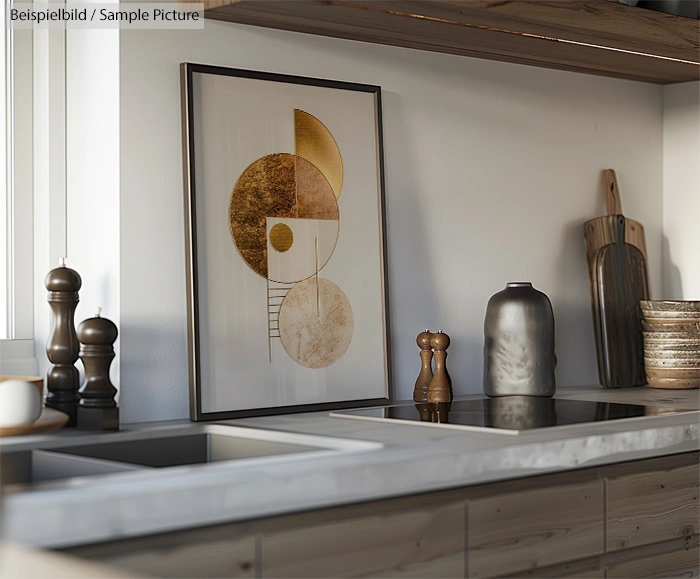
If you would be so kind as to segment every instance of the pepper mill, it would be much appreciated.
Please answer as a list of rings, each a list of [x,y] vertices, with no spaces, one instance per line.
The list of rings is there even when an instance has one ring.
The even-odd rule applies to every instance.
[[[421,350],[420,355],[422,364],[420,372],[415,384],[413,395],[413,400],[420,403],[428,401],[428,388],[433,377],[432,368],[432,358],[433,356],[431,343],[432,333],[427,329],[417,336],[416,342]]]
[[[435,370],[428,389],[428,403],[448,403],[452,401],[451,381],[446,366],[447,349],[450,344],[450,337],[439,329],[438,332],[433,334],[430,342],[434,351],[435,363]]]
[[[433,412],[432,405],[425,403],[416,403],[415,406],[419,414],[419,420],[425,422],[433,422]]]
[[[76,426],[79,397],[79,371],[74,365],[78,358],[79,346],[74,325],[74,315],[79,299],[79,293],[82,283],[80,275],[75,271],[65,266],[65,258],[61,258],[59,267],[50,271],[45,280],[45,286],[49,291],[47,299],[52,311],[52,326],[46,350],[49,361],[54,364],[47,373],[47,386],[48,392],[45,406],[67,413],[69,418],[66,426]]]
[[[431,404],[433,413],[433,422],[442,424],[449,422],[448,418],[451,405],[451,403],[440,403]]]
[[[114,399],[117,390],[110,381],[109,372],[111,363],[115,355],[113,345],[118,335],[118,330],[114,323],[108,319],[101,317],[101,307],[95,317],[84,320],[78,327],[78,338],[81,344],[80,354],[85,370],[85,381],[80,389],[81,400],[79,404],[77,425],[79,430],[119,430],[119,410]]]

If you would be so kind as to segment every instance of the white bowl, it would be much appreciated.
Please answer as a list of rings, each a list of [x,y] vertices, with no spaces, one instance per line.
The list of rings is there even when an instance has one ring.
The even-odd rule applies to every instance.
[[[0,428],[7,428],[28,425],[33,423],[40,417],[42,410],[43,386],[43,379],[34,377],[2,376],[0,380]]]

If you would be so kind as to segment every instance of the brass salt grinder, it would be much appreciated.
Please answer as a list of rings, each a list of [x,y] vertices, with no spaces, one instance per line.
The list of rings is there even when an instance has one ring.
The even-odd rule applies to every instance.
[[[439,329],[437,333],[432,334],[431,343],[434,352],[435,364],[435,371],[428,390],[428,403],[433,404],[434,422],[443,423],[447,422],[447,418],[450,404],[452,400],[452,395],[451,380],[446,367],[447,348],[450,346],[450,337]]]
[[[433,377],[432,366],[432,360],[433,356],[431,343],[432,335],[434,335],[427,329],[417,336],[416,343],[421,350],[420,354],[421,362],[421,369],[418,377],[416,381],[413,394],[413,398],[415,402],[427,402],[428,398],[428,391],[430,383]]]
[[[432,334],[428,328],[417,336],[416,343],[420,349],[421,369],[415,384],[413,395],[413,399],[416,403],[416,407],[419,412],[421,421],[432,422],[432,409],[428,402],[428,391],[430,383],[433,377],[432,366],[432,361],[433,355],[431,343]]]
[[[452,397],[451,381],[446,366],[447,349],[450,344],[450,337],[439,329],[437,333],[432,333],[427,330],[417,336],[417,343],[421,350],[422,367],[414,389],[414,399],[422,421],[447,422],[447,415]],[[433,350],[435,359],[435,373],[433,374],[431,367],[431,360],[433,356]]]

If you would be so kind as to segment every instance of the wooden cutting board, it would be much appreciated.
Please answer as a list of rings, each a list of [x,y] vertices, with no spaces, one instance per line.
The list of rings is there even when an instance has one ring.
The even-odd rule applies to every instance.
[[[646,384],[644,365],[641,321],[642,317],[639,301],[649,299],[646,249],[643,225],[633,220],[625,218],[622,212],[620,195],[614,170],[604,170],[604,186],[607,215],[584,223],[584,230],[598,362],[599,380],[602,386],[609,388],[640,386]]]

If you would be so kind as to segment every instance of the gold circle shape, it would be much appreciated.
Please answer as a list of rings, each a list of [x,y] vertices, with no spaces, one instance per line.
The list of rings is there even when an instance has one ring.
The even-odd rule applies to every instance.
[[[314,116],[296,108],[294,112],[295,120],[295,151],[297,156],[305,159],[312,164],[323,174],[334,191],[335,197],[339,198],[343,182],[343,163],[339,148],[335,139],[326,126]]]
[[[288,225],[282,223],[278,223],[271,228],[269,235],[271,246],[277,251],[281,253],[288,251],[293,246],[293,233],[291,229]]]

